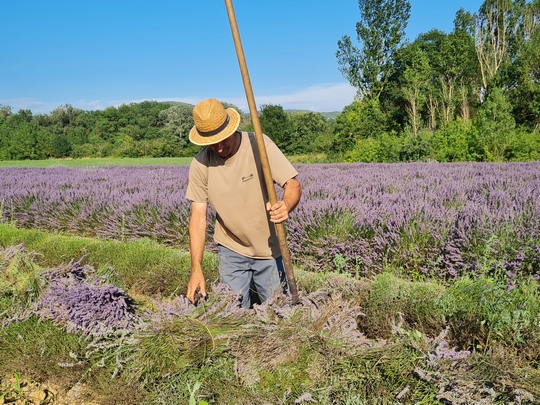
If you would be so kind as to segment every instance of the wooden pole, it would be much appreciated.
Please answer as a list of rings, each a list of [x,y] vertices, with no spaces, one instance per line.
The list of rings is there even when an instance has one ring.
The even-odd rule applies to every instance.
[[[262,132],[246,63],[239,32],[233,7],[232,0],[225,0],[228,15],[236,51],[246,95],[259,153],[265,182],[269,198],[270,204],[275,204],[277,200],[275,189]],[[298,291],[293,271],[292,263],[289,250],[287,244],[285,230],[283,223],[275,224],[276,232],[278,239],[293,305],[299,303]]]

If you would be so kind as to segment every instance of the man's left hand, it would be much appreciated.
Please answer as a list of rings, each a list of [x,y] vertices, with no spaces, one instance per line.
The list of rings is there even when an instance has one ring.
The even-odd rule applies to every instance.
[[[266,208],[270,215],[270,221],[274,223],[281,223],[285,221],[289,218],[289,210],[285,201],[279,201],[272,205],[271,205],[269,201],[266,205]]]

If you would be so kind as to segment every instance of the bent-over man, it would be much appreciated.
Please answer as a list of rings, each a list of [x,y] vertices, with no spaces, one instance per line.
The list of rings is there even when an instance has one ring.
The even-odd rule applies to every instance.
[[[280,223],[289,219],[289,214],[297,205],[302,194],[301,186],[296,177],[298,173],[276,145],[267,136],[263,135],[269,162],[274,182],[284,189],[282,199],[273,205],[269,204],[254,133],[239,132],[240,114],[233,108],[225,109],[217,99],[206,99],[193,108],[194,127],[190,131],[189,139],[193,144],[205,146],[196,156],[191,163],[186,197],[191,201],[191,214],[189,226],[191,265],[191,275],[188,287],[187,296],[192,302],[196,302],[196,293],[206,297],[206,287],[202,267],[202,261],[206,238],[208,202],[217,212],[214,238],[218,248],[220,282],[227,284],[232,290],[241,294],[241,305],[246,308],[251,307],[250,288],[252,281],[262,302],[285,285],[286,281],[278,240],[273,223]]]

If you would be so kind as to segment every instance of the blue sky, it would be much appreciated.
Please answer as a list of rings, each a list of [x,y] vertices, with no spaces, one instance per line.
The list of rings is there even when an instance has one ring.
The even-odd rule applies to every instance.
[[[3,40],[0,55],[0,104],[11,106],[15,112],[21,109],[31,109],[34,114],[47,113],[61,105],[68,104],[87,110],[103,109],[109,106],[146,100],[170,100],[194,103],[211,96],[234,104],[247,112],[247,104],[224,1],[220,0],[96,0],[85,2],[61,0],[12,0],[3,2],[0,17],[0,36]],[[308,109],[315,111],[339,111],[353,100],[354,91],[339,72],[335,56],[338,40],[344,35],[350,35],[356,45],[355,25],[359,18],[358,0],[233,0],[234,7],[256,104],[279,104],[286,108]],[[434,27],[448,33],[452,30],[455,13],[460,7],[475,13],[482,2],[478,0],[449,0],[438,2],[425,0],[411,0],[411,15],[406,33],[410,41]]]

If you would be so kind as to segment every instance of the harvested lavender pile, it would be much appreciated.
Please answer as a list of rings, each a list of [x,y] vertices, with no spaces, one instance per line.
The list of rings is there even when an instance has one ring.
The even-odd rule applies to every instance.
[[[105,277],[96,275],[95,270],[90,266],[85,266],[73,261],[66,265],[44,272],[45,288],[36,304],[36,314],[45,319],[49,319],[62,326],[69,332],[81,332],[86,335],[93,336],[104,336],[121,329],[133,329],[135,324],[136,316],[132,305],[132,301],[122,289],[108,283]]]

